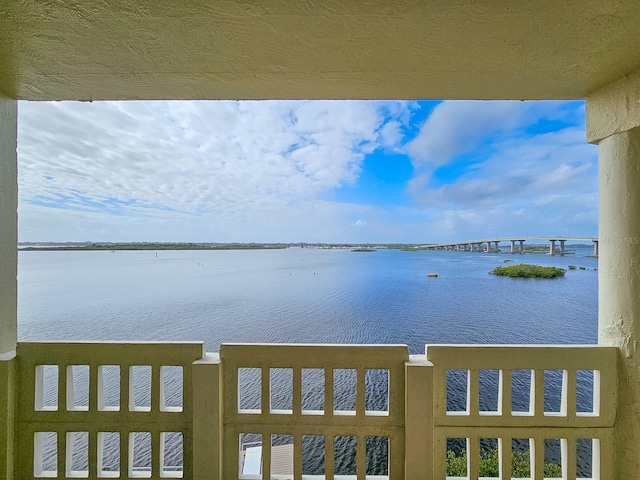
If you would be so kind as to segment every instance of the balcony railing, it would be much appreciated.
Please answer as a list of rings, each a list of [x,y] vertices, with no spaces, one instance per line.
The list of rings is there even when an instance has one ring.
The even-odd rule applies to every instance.
[[[613,428],[616,416],[616,348],[592,346],[427,346],[425,355],[409,355],[407,345],[222,345],[219,354],[204,353],[201,343],[19,343],[15,363],[15,468],[18,478],[102,478],[303,479],[444,479],[447,475],[447,452],[452,444],[465,449],[467,478],[480,478],[483,452],[488,444],[498,451],[500,479],[512,478],[512,453],[518,449],[528,452],[530,479],[544,479],[545,445],[555,442],[559,446],[555,461],[561,466],[563,478],[610,478],[613,471]],[[310,451],[315,458],[309,468]],[[352,459],[345,468],[344,458]]]

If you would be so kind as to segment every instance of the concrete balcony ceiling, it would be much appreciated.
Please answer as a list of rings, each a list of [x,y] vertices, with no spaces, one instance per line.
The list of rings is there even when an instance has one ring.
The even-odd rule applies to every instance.
[[[0,91],[13,98],[40,100],[158,99],[374,98],[577,99],[640,68],[640,2],[636,0],[513,0],[397,0],[301,2],[297,0],[232,1],[158,0],[154,1],[124,0],[0,0]]]

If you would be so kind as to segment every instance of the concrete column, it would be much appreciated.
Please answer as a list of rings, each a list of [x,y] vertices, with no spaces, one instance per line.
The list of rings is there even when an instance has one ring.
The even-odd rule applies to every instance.
[[[494,244],[495,242],[495,252],[499,252],[500,251],[499,246],[499,241],[495,241]]]
[[[520,253],[523,254],[525,250],[524,249],[524,240],[519,240],[520,244]]]
[[[14,456],[15,434],[16,431],[15,420],[16,411],[15,406],[15,387],[16,365],[15,352],[0,354],[0,480],[12,480],[14,477]]]
[[[17,128],[17,105],[15,101],[0,94],[0,480],[14,479],[15,399],[15,386],[16,364],[15,353],[17,338],[17,161],[16,150]]]
[[[511,244],[510,249],[510,253],[513,254],[515,253],[516,247],[516,240],[510,240]]]
[[[557,240],[550,240],[550,249],[549,254],[551,255],[555,255],[555,241]]]
[[[640,70],[587,95],[587,138],[590,143],[598,144],[599,156],[599,231],[597,240],[599,287],[598,338],[600,344],[619,347],[618,366],[618,405],[615,426],[615,475],[611,478],[640,480],[640,354],[638,342],[640,333]]]
[[[17,137],[17,104],[15,100],[9,99],[0,94],[0,354],[15,351],[17,339],[17,157],[16,153]]]
[[[567,240],[559,240],[560,244],[560,252],[559,252],[562,257],[565,253],[565,241]]]
[[[488,253],[491,251],[491,242],[487,241],[489,242],[486,242],[487,244],[485,248],[485,252]]]
[[[599,143],[599,180],[600,196],[599,219],[599,240],[604,241],[599,253],[599,343],[618,346],[620,350],[619,393],[618,420],[616,424],[617,454],[618,478],[640,479],[640,352],[638,348],[640,331],[640,128],[608,137]]]
[[[599,255],[598,240],[592,240],[594,244],[594,251],[593,256],[598,257]]]

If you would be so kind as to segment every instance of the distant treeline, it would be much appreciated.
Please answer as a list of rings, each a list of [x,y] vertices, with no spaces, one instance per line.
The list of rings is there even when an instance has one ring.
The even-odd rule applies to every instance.
[[[25,246],[20,249],[23,251],[89,251],[94,251],[105,250],[109,251],[124,250],[245,250],[268,249],[283,249],[289,246],[285,244],[236,243],[222,244],[192,243],[164,243],[148,242],[141,243],[135,242],[133,243],[95,243],[60,245],[47,245]]]
[[[180,242],[69,242],[65,243],[45,242],[25,242],[19,244],[20,251],[84,251],[105,250],[109,251],[122,250],[246,250],[269,249],[283,249],[292,247],[307,248],[340,249],[360,249],[371,251],[381,248],[392,249],[413,249],[418,246],[403,244],[364,244],[338,243],[334,244],[324,243],[242,243],[214,243]]]

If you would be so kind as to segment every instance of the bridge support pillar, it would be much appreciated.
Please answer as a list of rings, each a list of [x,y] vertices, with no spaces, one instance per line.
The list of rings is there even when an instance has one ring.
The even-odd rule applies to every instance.
[[[559,253],[561,256],[564,256],[565,252],[565,240],[559,240],[560,244]]]
[[[510,240],[511,244],[510,249],[510,253],[513,254],[515,253],[516,249],[516,240]]]
[[[598,240],[592,240],[594,244],[594,249],[593,256],[598,257],[599,251],[598,244]]]
[[[524,254],[524,240],[519,240],[520,244],[520,254]]]
[[[640,209],[640,69],[588,95],[586,104],[587,116],[587,136],[590,143],[598,144],[599,194],[599,222],[598,245],[593,248],[598,251],[598,340],[599,344],[616,346],[619,350],[618,359],[617,416],[614,433],[616,442],[613,479],[639,480],[640,438],[640,300]]]
[[[555,255],[555,244],[556,240],[549,240],[550,242],[550,248],[549,255]]]

